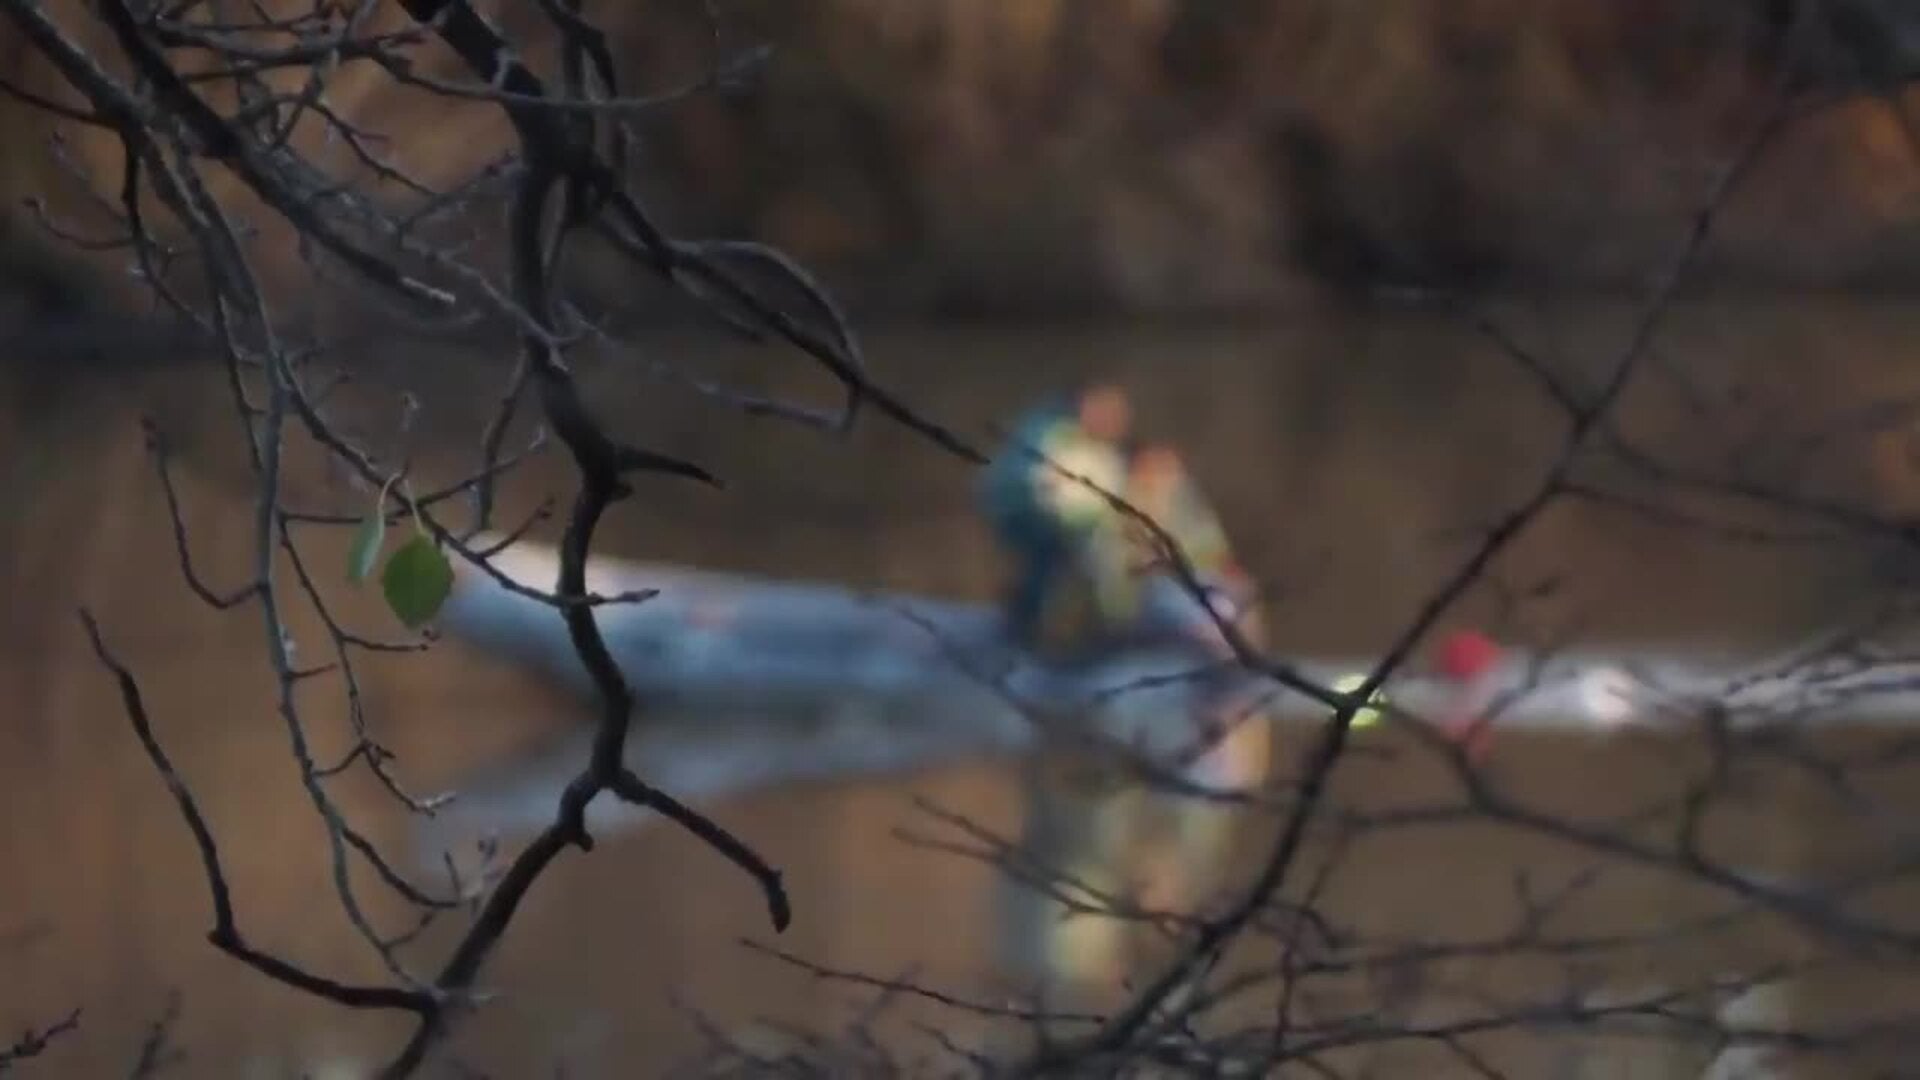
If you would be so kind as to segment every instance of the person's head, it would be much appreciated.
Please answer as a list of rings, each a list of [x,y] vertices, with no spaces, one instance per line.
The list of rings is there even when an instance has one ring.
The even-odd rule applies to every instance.
[[[1085,387],[1078,395],[1076,411],[1080,426],[1093,437],[1116,443],[1125,438],[1131,425],[1131,406],[1125,393],[1117,384],[1098,382]]]
[[[1169,445],[1158,443],[1144,443],[1133,450],[1129,458],[1130,486],[1144,492],[1157,493],[1169,490],[1178,483],[1184,474],[1184,465],[1177,452]]]

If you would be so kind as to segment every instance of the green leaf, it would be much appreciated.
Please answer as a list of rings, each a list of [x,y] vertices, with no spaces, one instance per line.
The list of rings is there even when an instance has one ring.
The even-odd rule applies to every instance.
[[[382,579],[383,591],[390,608],[404,625],[416,630],[434,618],[450,593],[453,582],[452,565],[446,556],[427,535],[415,535],[396,551],[387,562]]]
[[[348,558],[348,578],[351,583],[360,584],[372,575],[384,542],[385,526],[383,508],[377,505],[361,523],[354,535]]]

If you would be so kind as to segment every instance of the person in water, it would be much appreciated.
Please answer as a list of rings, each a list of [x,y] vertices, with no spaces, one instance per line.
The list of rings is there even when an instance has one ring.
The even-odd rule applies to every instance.
[[[1111,902],[1170,912],[1191,912],[1227,883],[1240,838],[1236,804],[1149,784],[1121,762],[1107,762],[1097,754],[1028,768],[1023,851],[1035,864],[1063,875],[1060,890],[1094,909]],[[1011,881],[1004,884],[1003,956],[1009,975],[1031,977],[1072,998],[1113,986],[1160,947],[1150,924],[1071,911],[1060,899]],[[1102,623],[1110,629],[1130,629],[1138,642],[1200,639],[1216,660],[1230,659],[1213,618],[1199,611],[1189,586],[1168,572],[1164,541],[1130,515],[1115,513],[1116,527],[1083,533],[1085,560]],[[1220,521],[1172,448],[1145,443],[1127,453],[1125,483],[1115,492],[1171,540],[1201,583],[1209,588],[1246,581]],[[1178,739],[1174,758],[1158,762],[1185,782],[1211,792],[1257,792],[1269,778],[1272,752],[1268,717],[1248,714],[1236,695],[1212,692],[1210,680],[1195,679],[1190,737]],[[1263,629],[1247,616],[1228,611],[1254,649],[1264,648]]]
[[[1156,526],[1162,537],[1136,519],[1126,520],[1119,542],[1126,554],[1101,558],[1100,565],[1120,581],[1102,590],[1102,613],[1111,625],[1131,627],[1134,637],[1149,640],[1175,639],[1199,642],[1215,658],[1230,659],[1233,653],[1216,620],[1232,621],[1248,639],[1259,636],[1251,579],[1234,554],[1220,517],[1199,489],[1178,453],[1166,444],[1148,443],[1135,447],[1128,459],[1127,503]],[[1164,547],[1170,540],[1203,590],[1210,611],[1199,606],[1190,584],[1177,575]]]
[[[1199,641],[1211,656],[1226,663],[1234,654],[1216,620],[1233,623],[1243,641],[1256,652],[1266,649],[1265,629],[1254,606],[1252,581],[1235,554],[1223,522],[1176,450],[1168,444],[1148,442],[1137,445],[1129,459],[1128,503],[1157,526],[1164,538],[1134,523],[1135,561],[1131,567],[1133,612],[1112,612],[1114,620],[1136,622],[1142,635]],[[1136,793],[1133,830],[1145,844],[1139,855],[1146,904],[1172,910],[1187,909],[1220,885],[1235,837],[1233,805],[1187,795],[1142,790]],[[1235,694],[1207,698],[1179,769],[1185,781],[1216,792],[1255,792],[1266,782],[1271,766],[1271,734],[1266,716],[1245,713],[1246,704]],[[1207,596],[1211,612],[1198,608],[1189,583],[1176,576],[1164,549],[1170,540]]]
[[[1131,425],[1131,404],[1117,384],[1095,383],[1036,409],[1015,426],[1010,443],[986,468],[981,494],[987,521],[1016,566],[1003,607],[1009,638],[1022,645],[1037,648],[1061,585],[1071,576],[1096,589],[1101,573],[1092,561],[1111,546],[1104,537],[1115,527],[1116,516],[1107,494],[1120,495],[1127,481],[1121,446]]]
[[[1235,572],[1238,566],[1220,518],[1198,488],[1177,451],[1164,443],[1145,443],[1134,449],[1129,461],[1128,501],[1162,528],[1172,538],[1195,571],[1203,575],[1222,575]]]

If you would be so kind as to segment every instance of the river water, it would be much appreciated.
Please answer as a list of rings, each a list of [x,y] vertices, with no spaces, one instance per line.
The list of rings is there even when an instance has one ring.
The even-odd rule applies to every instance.
[[[276,1075],[294,1059],[377,1057],[405,1024],[320,1006],[243,969],[205,943],[209,907],[188,836],[135,742],[72,612],[85,602],[144,687],[158,730],[217,832],[243,926],[254,942],[343,979],[381,979],[334,900],[322,832],[299,789],[265,671],[258,612],[208,613],[183,585],[135,418],[152,413],[174,440],[196,560],[216,582],[235,582],[250,556],[244,485],[211,371],[160,360],[137,375],[43,377],[7,418],[8,510],[0,563],[8,582],[0,676],[0,777],[7,811],[0,821],[0,1029],[48,1021],[81,1006],[82,1026],[45,1064],[45,1076],[121,1075],[176,989],[187,1075]],[[1433,311],[1300,312],[1262,324],[878,328],[865,344],[876,375],[943,423],[981,440],[1025,403],[1079,375],[1111,373],[1133,390],[1143,422],[1185,450],[1253,570],[1269,585],[1275,643],[1298,654],[1363,655],[1378,648],[1558,452],[1565,424],[1533,378],[1456,317]],[[649,559],[970,599],[989,596],[999,568],[971,506],[968,469],[871,413],[845,439],[736,413],[647,374],[663,361],[759,390],[832,401],[832,385],[800,357],[660,333],[630,354],[582,362],[597,407],[639,442],[702,462],[727,482],[723,492],[649,480],[604,529],[604,549]],[[700,1047],[687,1007],[736,1026],[757,1015],[831,1026],[871,996],[820,982],[737,944],[770,935],[751,889],[689,838],[654,829],[563,858],[531,897],[485,982],[501,996],[461,1033],[460,1049],[496,1076],[536,1075],[561,1058],[585,1075],[624,1075],[611,1062],[661,1068]],[[1621,429],[1669,458],[1860,505],[1910,497],[1896,479],[1873,481],[1863,429],[1920,386],[1909,352],[1916,323],[1899,302],[1771,296],[1681,304],[1628,386]],[[1737,649],[1801,635],[1871,601],[1887,556],[1869,543],[1736,543],[1636,511],[1575,500],[1541,518],[1459,616],[1534,639]],[[900,828],[934,829],[907,797],[917,793],[1004,830],[1018,821],[1017,791],[1001,770],[957,769],[896,780],[767,793],[724,808],[723,818],[786,870],[798,917],[783,946],[833,966],[973,986],[991,924],[986,875],[965,860],[901,842]],[[373,719],[421,790],[560,736],[581,716],[574,702],[451,645],[423,657],[378,657],[364,664]],[[355,360],[365,434],[386,440],[403,391],[425,404],[415,425],[422,471],[444,479],[472,446],[506,356],[394,348]],[[1403,847],[1345,886],[1355,906],[1435,926],[1509,891],[1512,867],[1564,865],[1568,857],[1487,833],[1447,848]],[[1577,386],[1597,385],[1633,330],[1631,304],[1510,303],[1501,321]],[[1510,751],[1527,788],[1610,804],[1621,781],[1595,759],[1622,750],[1545,744]],[[335,790],[374,837],[403,836],[405,822],[366,778],[350,774]],[[568,489],[562,461],[541,459],[503,497],[504,518]],[[321,469],[297,466],[291,498],[350,511],[366,499]],[[301,698],[322,755],[344,745],[337,690],[316,685]],[[1680,890],[1642,886],[1619,902],[1649,919],[1692,908]],[[1644,494],[1651,490],[1611,461],[1593,459],[1583,477]],[[330,585],[350,618],[391,633],[370,599]],[[315,567],[340,567],[345,537],[314,535]],[[1416,905],[1405,884],[1457,883]],[[423,938],[424,957],[447,947],[451,926]],[[1750,507],[1715,505],[1749,527]],[[295,633],[320,646],[304,615]]]

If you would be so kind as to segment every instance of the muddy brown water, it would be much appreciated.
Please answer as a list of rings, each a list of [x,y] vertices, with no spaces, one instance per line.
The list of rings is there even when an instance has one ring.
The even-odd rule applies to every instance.
[[[49,1021],[78,1005],[83,1026],[26,1075],[120,1076],[176,989],[184,1075],[285,1075],[327,1060],[377,1061],[405,1033],[404,1021],[318,1004],[245,970],[207,945],[208,902],[188,835],[127,728],[111,683],[87,652],[73,609],[85,602],[143,685],[160,734],[216,830],[242,925],[252,942],[343,980],[382,979],[334,900],[322,831],[301,791],[272,702],[256,611],[207,612],[183,585],[135,418],[151,411],[175,439],[196,561],[219,586],[242,575],[251,541],[229,426],[209,405],[210,372],[163,367],[107,384],[80,378],[9,412],[1,701],[0,951],[0,1030]],[[1533,383],[1477,335],[1439,314],[1404,312],[1301,316],[1271,325],[878,329],[867,343],[874,367],[908,398],[970,435],[1075,374],[1114,372],[1134,390],[1144,419],[1188,452],[1252,566],[1272,585],[1279,647],[1322,654],[1379,650],[1485,525],[1527,488],[1557,446],[1562,426]],[[701,460],[729,482],[722,494],[651,481],[608,522],[606,550],[759,573],[983,599],[998,569],[970,511],[968,470],[872,414],[845,440],[736,415],[643,376],[652,359],[829,401],[831,388],[800,360],[663,334],[636,355],[584,364],[599,408],[652,445]],[[833,1027],[862,1009],[872,992],[820,981],[738,944],[773,940],[754,894],[738,874],[686,837],[656,828],[562,857],[533,891],[484,981],[499,996],[456,1037],[458,1054],[495,1076],[653,1074],[700,1051],[693,1009],[730,1031],[760,1019]],[[1899,304],[1808,298],[1691,304],[1678,311],[1626,399],[1627,430],[1683,459],[1737,465],[1837,499],[1904,499],[1906,491],[1868,483],[1858,408],[1920,391],[1907,351],[1915,323]],[[719,808],[720,817],[784,869],[798,914],[780,946],[828,965],[964,990],[983,986],[992,912],[990,876],[969,862],[902,842],[899,830],[938,831],[909,801],[916,794],[1006,831],[1019,821],[1018,790],[1006,769],[982,767],[762,794]],[[1464,611],[1542,637],[1583,636],[1644,649],[1692,643],[1731,649],[1799,636],[1871,600],[1863,547],[1731,544],[1618,510],[1573,502],[1541,519]],[[1486,932],[1512,911],[1516,870],[1550,882],[1597,863],[1591,851],[1523,831],[1477,825],[1400,829],[1368,838],[1330,883],[1326,903],[1356,924],[1427,937]],[[372,718],[418,789],[429,790],[577,722],[580,709],[527,678],[449,645],[424,656],[364,660]],[[1503,741],[1494,764],[1532,804],[1593,821],[1668,783],[1688,752],[1654,736],[1538,736]],[[402,389],[428,403],[419,426],[423,471],[449,477],[506,357],[420,352],[363,363],[364,427],[377,440]],[[1602,982],[1619,994],[1755,966],[1796,946],[1775,930],[1745,928],[1609,956]],[[1790,876],[1837,855],[1832,821],[1785,796],[1723,830],[1750,867]],[[1581,927],[1655,926],[1712,910],[1715,894],[1668,875],[1612,866],[1575,917]],[[1631,328],[1620,305],[1562,305],[1503,313],[1530,345],[1592,381]],[[1696,1075],[1700,1055],[1622,1042],[1606,1071],[1580,1072],[1565,1037],[1497,1049],[1520,1075]],[[1343,771],[1339,798],[1374,807],[1445,789],[1440,778],[1405,756]],[[371,836],[392,840],[405,824],[375,786],[356,772],[334,788]],[[1370,1049],[1373,1075],[1435,1075],[1466,1067],[1431,1046]],[[338,690],[315,683],[300,698],[322,758],[344,746]],[[303,463],[289,486],[302,504],[353,507],[365,498]],[[567,489],[561,462],[540,460],[505,498],[510,512]],[[1517,962],[1486,977],[1508,986],[1548,986],[1565,965]],[[337,583],[344,537],[315,534],[313,566]],[[352,619],[386,628],[368,599],[330,585]],[[1829,1006],[1861,999],[1859,981],[1800,996]],[[907,1003],[901,1014],[966,1030],[966,1021]],[[422,939],[423,966],[452,940],[450,925]],[[1246,869],[1254,865],[1267,825],[1248,824]],[[309,650],[321,647],[305,615],[294,626]],[[1281,763],[1297,760],[1303,738],[1288,737]],[[903,1026],[903,1046],[932,1051]]]

